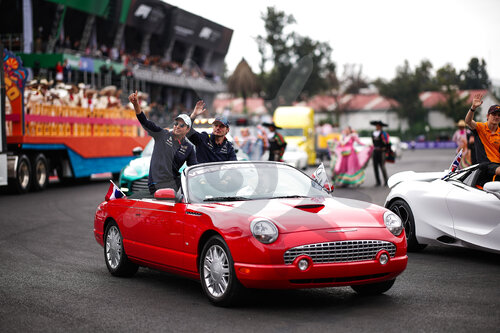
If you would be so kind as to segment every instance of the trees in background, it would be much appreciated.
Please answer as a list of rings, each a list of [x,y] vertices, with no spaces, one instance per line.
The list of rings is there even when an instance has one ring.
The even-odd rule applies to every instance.
[[[464,117],[464,112],[468,107],[467,96],[460,97],[458,90],[489,89],[491,85],[487,74],[485,61],[472,58],[468,64],[468,68],[457,73],[456,69],[451,64],[447,64],[437,70],[435,75],[432,74],[432,65],[430,61],[424,59],[413,71],[406,60],[404,65],[397,68],[395,78],[387,82],[381,79],[374,80],[374,84],[379,90],[380,94],[398,102],[393,107],[400,119],[407,119],[410,125],[410,134],[423,133],[428,122],[427,117],[427,111],[422,105],[419,96],[424,91],[439,91],[444,94],[445,100],[437,105],[437,109],[442,111],[445,115],[457,121]]]
[[[328,74],[335,71],[335,65],[331,60],[331,54],[332,50],[328,43],[313,40],[308,37],[301,36],[295,32],[289,30],[290,26],[296,22],[293,16],[269,6],[266,12],[262,14],[266,33],[263,36],[259,35],[256,39],[261,56],[259,81],[265,98],[271,102],[273,108],[279,105],[289,104],[297,100],[301,100],[327,90],[329,86]]]
[[[244,103],[244,112],[246,112],[247,105],[246,103],[247,97],[259,91],[258,79],[244,58],[243,58],[237,66],[232,75],[228,78],[227,83],[229,92],[230,92],[236,96],[242,96]]]
[[[270,111],[280,105],[289,105],[296,101],[304,100],[316,94],[321,93],[333,96],[336,102],[334,113],[336,122],[347,105],[342,105],[341,98],[346,94],[355,94],[368,87],[370,83],[362,76],[362,65],[345,65],[342,76],[337,75],[335,63],[331,61],[332,47],[327,43],[318,41],[302,36],[290,29],[296,22],[294,17],[273,7],[269,7],[261,16],[264,23],[265,34],[257,36],[256,40],[261,58],[258,78],[261,94],[268,102],[268,107]],[[422,60],[414,70],[406,60],[402,66],[397,67],[395,77],[389,81],[378,79],[371,83],[378,88],[381,95],[397,102],[392,106],[401,119],[407,119],[413,132],[422,133],[427,125],[427,112],[420,100],[420,93],[427,91],[442,91],[446,100],[437,106],[448,117],[458,121],[463,115],[463,110],[467,108],[466,97],[460,97],[457,90],[489,89],[491,85],[486,68],[486,62],[477,58],[471,58],[467,69],[458,72],[451,64],[447,64],[434,73],[432,63],[428,60]],[[239,94],[246,95],[240,89]]]

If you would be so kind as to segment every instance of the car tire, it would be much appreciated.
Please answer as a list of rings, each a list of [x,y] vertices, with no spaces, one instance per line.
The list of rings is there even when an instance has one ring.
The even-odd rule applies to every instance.
[[[115,222],[111,222],[107,225],[104,237],[104,254],[106,265],[109,271],[113,276],[126,277],[132,277],[137,271],[139,266],[129,261],[123,246],[123,238],[117,224]]]
[[[411,252],[417,252],[422,250],[428,245],[418,243],[416,236],[416,231],[413,213],[409,206],[404,200],[398,199],[391,203],[388,208],[392,211],[396,213],[401,219],[404,227],[407,241],[408,251]]]
[[[227,245],[221,236],[217,235],[210,238],[203,247],[201,254],[199,265],[200,280],[203,290],[212,304],[219,306],[229,306],[234,305],[241,294],[244,288],[239,281],[236,276],[234,268],[234,263],[231,254]]]
[[[33,165],[32,163],[33,168],[32,170],[33,174],[31,178],[33,182],[33,189],[36,191],[41,191],[45,189],[49,181],[49,172],[48,163],[46,157],[42,154],[37,154],[33,160]]]
[[[394,280],[389,280],[377,283],[366,284],[360,285],[352,285],[351,288],[359,294],[362,295],[378,295],[383,293],[387,291],[392,287],[395,282],[396,279],[392,279]]]

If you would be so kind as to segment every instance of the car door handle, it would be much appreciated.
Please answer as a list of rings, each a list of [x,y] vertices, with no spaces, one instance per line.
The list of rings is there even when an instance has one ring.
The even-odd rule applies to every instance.
[[[137,216],[141,216],[141,214],[139,213],[134,214]]]

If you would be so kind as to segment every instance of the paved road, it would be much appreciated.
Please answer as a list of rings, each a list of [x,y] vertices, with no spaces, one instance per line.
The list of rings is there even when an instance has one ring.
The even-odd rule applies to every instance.
[[[52,185],[45,192],[28,194],[23,196],[0,194],[0,332],[87,332],[94,331],[127,332],[131,331],[164,332],[361,332],[369,331],[378,332],[495,332],[500,326],[500,256],[476,251],[431,246],[421,253],[410,253],[408,268],[398,279],[392,289],[384,295],[375,297],[360,297],[348,287],[293,291],[258,291],[249,296],[242,306],[231,309],[218,308],[209,304],[202,292],[199,283],[149,269],[141,269],[134,278],[127,279],[115,278],[109,275],[104,264],[102,248],[95,242],[92,232],[95,208],[103,198],[108,186],[107,180],[70,187]],[[453,155],[452,151],[407,152],[396,164],[388,166],[390,173],[405,170],[429,171],[448,168]],[[388,190],[374,187],[373,173],[369,167],[366,184],[356,189],[336,189],[336,195],[383,203]]]

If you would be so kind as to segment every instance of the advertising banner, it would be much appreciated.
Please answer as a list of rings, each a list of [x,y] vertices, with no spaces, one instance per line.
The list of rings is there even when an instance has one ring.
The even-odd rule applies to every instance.
[[[223,54],[227,53],[232,35],[233,31],[225,27],[179,8],[176,8],[173,12],[171,30],[171,34],[176,40],[180,40],[192,44]]]
[[[164,33],[166,26],[165,24],[169,22],[170,10],[174,7],[166,3],[155,0],[132,0],[129,11],[127,21],[127,25],[134,27],[147,33],[154,33],[160,35]]]

